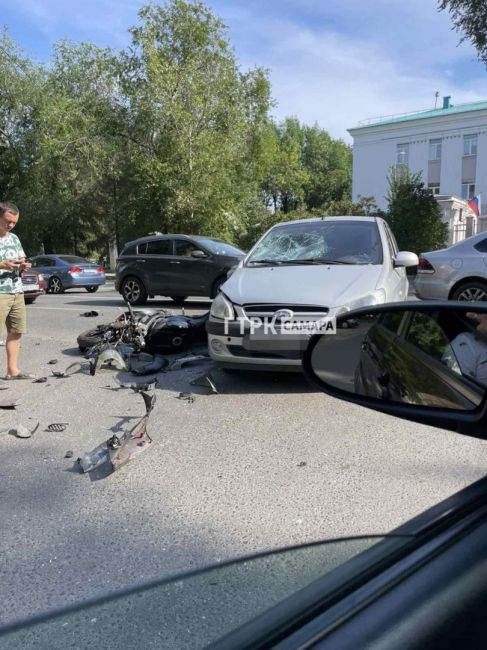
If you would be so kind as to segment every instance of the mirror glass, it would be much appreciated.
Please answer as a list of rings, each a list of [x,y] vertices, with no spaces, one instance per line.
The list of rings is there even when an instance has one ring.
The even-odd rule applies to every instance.
[[[474,410],[482,402],[487,384],[487,310],[481,306],[477,312],[471,305],[462,309],[441,308],[431,309],[374,310],[357,318],[339,321],[335,334],[320,335],[311,353],[310,362],[314,376],[332,387],[357,395],[379,399],[387,402],[462,410]]]

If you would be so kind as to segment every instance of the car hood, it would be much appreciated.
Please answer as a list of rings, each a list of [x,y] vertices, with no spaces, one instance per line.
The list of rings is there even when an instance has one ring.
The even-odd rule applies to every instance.
[[[246,267],[237,269],[224,284],[221,289],[230,300],[236,304],[241,305],[252,303],[295,304],[334,307],[342,306],[375,290],[383,269],[382,265],[305,265],[301,266],[291,265],[279,267]]]

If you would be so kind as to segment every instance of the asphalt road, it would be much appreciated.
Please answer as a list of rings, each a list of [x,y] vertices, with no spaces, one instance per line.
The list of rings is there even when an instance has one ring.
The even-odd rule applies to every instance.
[[[154,441],[150,449],[118,472],[104,478],[80,474],[72,460],[132,424],[143,414],[142,398],[128,390],[114,390],[116,371],[105,369],[94,375],[79,373],[67,379],[50,378],[47,383],[15,382],[0,397],[19,397],[22,403],[13,411],[0,411],[0,576],[1,623],[147,581],[258,551],[329,538],[384,533],[486,474],[487,443],[386,416],[332,399],[311,389],[301,376],[251,373],[231,374],[214,371],[220,395],[197,394],[193,404],[176,399],[179,392],[189,390],[189,381],[210,368],[207,363],[161,375],[156,406],[148,424]],[[111,319],[123,308],[119,297],[109,285],[93,295],[81,291],[41,297],[28,308],[29,332],[23,340],[21,369],[50,377],[52,368],[63,369],[79,356],[75,343],[78,332]],[[32,439],[18,439],[7,432],[19,423],[29,427],[41,423]],[[210,303],[204,300],[187,304],[187,313],[203,313]],[[49,423],[68,422],[66,432],[45,432]],[[95,308],[100,317],[87,319],[79,314]],[[175,308],[171,301],[159,300],[154,305]],[[73,451],[73,459],[64,458],[67,451]],[[58,365],[47,365],[55,357]]]

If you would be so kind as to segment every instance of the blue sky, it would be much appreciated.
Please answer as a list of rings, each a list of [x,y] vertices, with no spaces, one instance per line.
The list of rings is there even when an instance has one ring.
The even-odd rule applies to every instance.
[[[205,4],[227,24],[229,38],[242,69],[258,66],[269,68],[273,96],[277,103],[272,113],[279,120],[292,114],[305,124],[317,123],[334,136],[350,141],[346,129],[357,125],[358,121],[369,117],[389,115],[433,107],[435,90],[442,95],[451,95],[453,104],[487,99],[487,70],[477,59],[475,50],[467,43],[459,44],[459,35],[452,30],[449,14],[436,12],[437,0],[207,0]],[[145,3],[134,0],[84,0],[83,5],[77,0],[0,0],[0,23],[7,26],[11,37],[33,57],[48,62],[52,44],[62,38],[93,42],[101,46],[124,47],[129,41],[128,28],[137,23],[137,10]]]

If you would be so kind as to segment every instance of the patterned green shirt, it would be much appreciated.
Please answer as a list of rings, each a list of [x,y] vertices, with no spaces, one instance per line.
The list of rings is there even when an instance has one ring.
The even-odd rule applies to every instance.
[[[25,257],[19,238],[14,234],[10,232],[4,237],[0,237],[0,261],[15,261]],[[19,270],[8,270],[0,269],[0,293],[22,293],[23,289]]]

